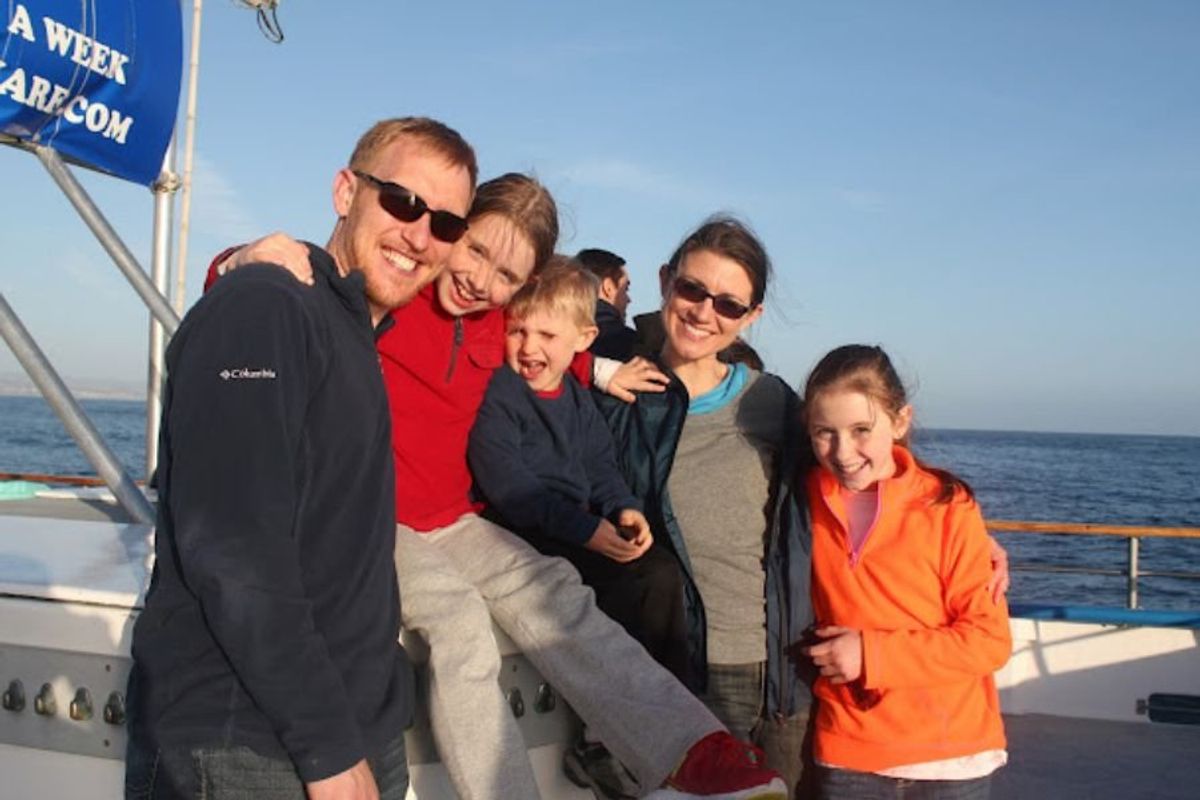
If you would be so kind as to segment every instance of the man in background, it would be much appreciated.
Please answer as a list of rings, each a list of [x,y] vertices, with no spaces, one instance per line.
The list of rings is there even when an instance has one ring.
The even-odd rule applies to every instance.
[[[624,362],[633,357],[638,333],[625,324],[626,314],[630,299],[629,291],[630,280],[624,259],[607,250],[596,248],[586,248],[578,252],[574,258],[599,279],[600,285],[595,317],[599,332],[590,350],[595,356],[615,359]]]

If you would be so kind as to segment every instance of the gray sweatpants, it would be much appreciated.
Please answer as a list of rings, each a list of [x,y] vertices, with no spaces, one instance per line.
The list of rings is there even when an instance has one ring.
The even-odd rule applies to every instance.
[[[430,712],[435,742],[455,788],[462,800],[537,799],[538,793],[519,729],[499,688],[500,655],[490,626],[493,619],[607,746],[648,789],[659,787],[694,742],[723,727],[710,711],[595,605],[593,593],[566,560],[543,556],[518,536],[471,513],[447,527],[424,534],[398,524],[396,558],[404,626],[423,635],[429,644]]]

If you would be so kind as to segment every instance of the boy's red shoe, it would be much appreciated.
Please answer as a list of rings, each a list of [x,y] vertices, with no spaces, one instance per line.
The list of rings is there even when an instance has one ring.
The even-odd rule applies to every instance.
[[[713,800],[787,800],[788,794],[786,784],[778,773],[765,767],[763,752],[754,746],[739,741],[726,731],[717,731],[701,739],[689,749],[682,763],[667,779],[665,787],[676,792],[675,797],[706,798]]]

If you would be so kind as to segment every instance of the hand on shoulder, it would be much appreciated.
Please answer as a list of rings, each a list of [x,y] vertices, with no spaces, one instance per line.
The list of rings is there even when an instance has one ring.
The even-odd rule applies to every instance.
[[[618,365],[601,388],[609,394],[628,403],[635,402],[637,393],[644,392],[663,392],[670,379],[652,362],[644,358],[636,357],[627,362]],[[600,386],[599,374],[596,383]]]
[[[236,250],[217,266],[217,274],[223,276],[229,272],[247,264],[268,263],[279,265],[292,274],[299,281],[311,286],[314,282],[312,269],[309,259],[309,251],[306,245],[281,232],[276,232],[250,243]]]

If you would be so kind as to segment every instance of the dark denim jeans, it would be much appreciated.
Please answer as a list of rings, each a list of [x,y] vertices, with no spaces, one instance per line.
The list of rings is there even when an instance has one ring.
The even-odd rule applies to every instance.
[[[307,796],[303,784],[291,762],[263,756],[246,747],[154,748],[143,746],[131,737],[127,750],[125,784],[125,800],[305,800]],[[403,800],[407,792],[408,774],[403,736],[389,744],[380,755],[369,760],[382,800]]]
[[[735,665],[709,664],[708,687],[700,698],[736,738],[756,745],[765,751],[767,766],[779,772],[787,783],[793,800],[807,800],[816,796],[813,786],[810,755],[806,749],[809,715],[806,710],[788,718],[769,718],[764,713],[765,681],[765,664],[761,662]]]
[[[822,767],[818,769],[821,797],[825,800],[987,800],[990,796],[991,776],[966,780],[913,780],[887,777],[870,773]]]

